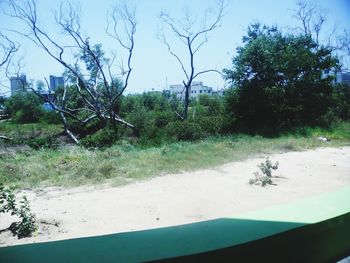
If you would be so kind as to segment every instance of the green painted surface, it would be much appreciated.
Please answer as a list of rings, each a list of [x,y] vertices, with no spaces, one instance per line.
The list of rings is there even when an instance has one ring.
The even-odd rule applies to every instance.
[[[288,204],[278,205],[265,209],[243,214],[239,218],[255,220],[261,220],[285,222],[296,222],[308,224],[315,223],[350,212],[350,187],[345,187],[334,191],[300,200]]]
[[[316,259],[337,258],[342,254],[350,252],[350,245],[346,238],[350,237],[350,186],[334,192],[263,210],[242,215],[242,218],[226,218],[172,227],[85,238],[0,248],[0,262],[134,262],[158,260],[164,259],[186,261],[190,262],[197,257],[201,260],[213,257],[212,260],[228,256],[236,258],[243,254],[243,259],[260,253],[260,257],[269,256],[282,256],[287,253],[293,253],[293,247],[298,248],[298,253],[310,262],[320,262]],[[271,253],[272,246],[276,248]],[[313,259],[308,257],[314,255]]]

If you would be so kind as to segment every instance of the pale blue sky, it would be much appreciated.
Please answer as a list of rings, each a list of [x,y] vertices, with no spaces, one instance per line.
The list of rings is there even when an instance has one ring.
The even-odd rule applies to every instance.
[[[206,8],[215,5],[215,0],[129,0],[128,3],[134,4],[137,8],[137,18],[138,26],[136,36],[136,43],[133,61],[133,71],[127,93],[136,93],[153,89],[162,90],[166,84],[166,78],[168,84],[181,83],[184,76],[175,59],[168,53],[166,48],[157,38],[161,25],[157,17],[161,10],[167,10],[174,18],[180,18],[182,8],[187,7],[200,17]],[[247,0],[243,1],[233,0],[226,0],[227,8],[222,22],[222,26],[209,34],[209,42],[201,49],[196,60],[197,67],[202,70],[212,68],[219,70],[231,66],[231,61],[236,49],[241,43],[241,39],[250,23],[258,21],[268,25],[276,24],[283,29],[288,29],[296,27],[296,21],[292,17],[292,11],[296,6],[296,0]],[[115,43],[105,35],[106,13],[116,2],[115,0],[80,0],[82,31],[91,37],[91,42],[102,43],[106,51],[114,49]],[[59,75],[63,73],[63,68],[43,51],[22,37],[8,33],[21,44],[21,53],[24,57],[25,66],[22,71],[26,74],[28,79],[42,80],[50,74]],[[330,33],[335,26],[340,33],[346,28],[350,29],[350,0],[320,0],[316,3],[329,13],[325,31]],[[38,15],[43,26],[50,34],[57,35],[58,31],[53,22],[52,9],[59,7],[60,0],[38,0]],[[224,87],[224,82],[220,76],[214,73],[210,73],[202,76],[198,79],[215,89]],[[4,32],[4,28],[19,28],[22,26],[17,21],[7,18],[4,14],[0,14],[0,28]],[[178,42],[173,42],[174,50],[182,50]],[[4,80],[4,74],[0,71],[0,80]],[[79,0],[72,0],[73,5],[78,4]],[[0,8],[4,9],[4,4],[0,4]],[[8,85],[6,81],[2,84]]]

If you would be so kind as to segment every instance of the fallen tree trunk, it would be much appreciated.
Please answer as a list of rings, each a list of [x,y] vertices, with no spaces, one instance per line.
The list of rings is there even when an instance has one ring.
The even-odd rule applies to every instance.
[[[0,134],[0,139],[7,140],[8,140],[12,141],[13,139],[9,137],[1,135]]]

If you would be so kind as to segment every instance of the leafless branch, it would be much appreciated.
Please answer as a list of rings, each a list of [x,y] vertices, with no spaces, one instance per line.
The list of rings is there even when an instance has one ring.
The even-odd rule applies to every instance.
[[[213,72],[217,73],[223,77],[224,77],[224,74],[221,72],[217,70],[213,69],[208,69],[210,70],[204,70],[199,72],[194,75],[194,78],[198,77],[199,75],[211,72]]]
[[[118,42],[120,46],[126,50],[128,54],[127,59],[127,69],[122,72],[124,84],[120,91],[114,97],[111,101],[111,108],[117,100],[124,92],[128,85],[132,70],[131,62],[132,62],[134,48],[135,46],[135,36],[137,23],[135,14],[136,12],[134,8],[129,8],[125,3],[120,7],[115,7],[109,19],[107,19],[107,24],[106,33]],[[120,21],[122,21],[122,30],[118,29],[120,28]],[[124,34],[124,39],[121,34],[121,30]],[[112,32],[110,29],[112,23]]]
[[[350,31],[348,30],[344,30],[343,34],[338,37],[338,44],[339,48],[345,51],[350,58]]]
[[[0,57],[0,68],[9,62],[10,59],[13,54],[18,51],[19,47],[19,45],[14,43],[14,42],[0,32]]]
[[[206,34],[211,31],[215,29],[219,26],[219,24],[223,17],[224,5],[224,1],[219,1],[219,5],[217,15],[213,22],[207,27],[204,28],[195,34],[191,39],[191,44],[201,35]]]
[[[116,83],[111,70],[115,57],[111,60],[108,60],[103,57],[103,52],[99,52],[99,45],[91,45],[89,37],[84,36],[81,29],[79,9],[73,8],[69,1],[66,5],[61,4],[59,8],[55,13],[55,20],[56,24],[72,43],[63,45],[57,42],[54,37],[44,30],[39,24],[38,19],[37,8],[35,0],[25,0],[21,1],[9,0],[11,11],[8,15],[24,23],[27,27],[27,32],[15,31],[29,39],[41,48],[52,58],[59,63],[76,79],[75,88],[77,93],[84,103],[84,106],[73,109],[66,108],[66,103],[69,99],[67,87],[64,87],[63,93],[58,105],[52,100],[47,101],[55,111],[60,112],[67,134],[77,143],[76,137],[69,131],[68,126],[67,117],[71,118],[82,124],[85,124],[97,118],[103,123],[108,119],[133,128],[133,126],[122,119],[114,112],[114,105],[127,87],[132,70],[131,65],[135,43],[134,37],[136,32],[136,27],[135,10],[128,7],[126,3],[118,7],[114,8],[108,21],[108,25],[106,30],[107,34],[113,38],[121,48],[127,51],[126,68],[122,70],[123,81],[123,85],[119,91],[115,92],[111,90]],[[93,66],[93,71],[86,69],[89,74],[87,81],[77,65],[79,58],[83,64],[88,60]],[[76,57],[75,63],[71,64],[64,55],[67,48],[74,49],[76,53],[87,58]],[[90,113],[92,114],[83,120],[78,117],[79,112]],[[45,97],[33,89],[31,90],[39,96]],[[46,80],[50,93],[51,88]]]
[[[213,13],[208,10],[204,15],[204,22],[199,30],[195,30],[195,23],[196,19],[192,18],[192,14],[186,9],[184,12],[184,17],[182,20],[186,23],[175,21],[175,19],[171,18],[169,14],[163,12],[158,16],[164,25],[168,27],[171,32],[184,44],[187,50],[188,58],[189,58],[188,63],[185,64],[183,59],[175,52],[173,50],[163,31],[160,35],[160,40],[167,48],[169,53],[178,61],[187,80],[183,81],[185,94],[184,99],[184,109],[182,115],[176,112],[176,115],[182,120],[187,119],[189,103],[189,98],[192,82],[200,75],[210,72],[215,72],[223,74],[217,70],[211,69],[197,72],[195,66],[195,56],[200,49],[208,42],[207,34],[219,27],[221,21],[223,17],[225,4],[224,0],[218,2],[216,14],[213,20],[209,23],[209,14]]]
[[[181,66],[181,68],[185,75],[187,80],[189,80],[189,76],[182,61],[177,54],[175,54],[172,50],[170,45],[167,41],[164,34],[163,35],[162,33],[161,38],[162,43],[166,45],[169,53],[176,58],[176,59]]]
[[[319,44],[319,40],[321,30],[322,31],[324,24],[327,19],[327,16],[325,11],[321,9],[316,5],[311,3],[307,0],[299,0],[297,3],[297,7],[293,11],[293,17],[297,19],[297,20],[301,22],[301,26],[296,27],[306,36],[311,36],[318,46]]]
[[[1,135],[0,134],[0,139],[7,140],[8,140],[12,141],[13,139],[9,137]]]

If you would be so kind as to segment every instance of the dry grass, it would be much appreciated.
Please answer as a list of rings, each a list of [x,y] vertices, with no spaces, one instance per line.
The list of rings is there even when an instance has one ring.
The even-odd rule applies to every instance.
[[[210,138],[202,141],[173,143],[158,147],[142,149],[124,142],[102,150],[93,150],[75,146],[71,146],[61,149],[44,149],[36,150],[26,147],[20,149],[10,148],[0,148],[0,183],[13,184],[20,188],[31,188],[49,186],[62,186],[71,187],[86,184],[107,183],[118,185],[163,174],[192,170],[210,167],[233,161],[246,159],[253,156],[290,151],[297,151],[325,146],[341,146],[350,144],[350,124],[344,124],[331,131],[323,131],[318,129],[308,130],[302,136],[288,135],[272,139],[255,136],[240,135]],[[321,135],[331,138],[330,142],[322,142],[316,138]]]

